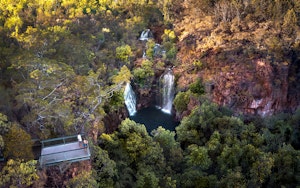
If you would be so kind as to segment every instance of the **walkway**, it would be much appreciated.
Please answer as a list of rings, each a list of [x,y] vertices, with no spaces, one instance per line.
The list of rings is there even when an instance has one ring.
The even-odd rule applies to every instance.
[[[78,141],[67,143],[65,143],[66,139],[67,138],[72,138],[70,137],[63,137],[61,138],[54,139],[43,141],[42,142],[42,148],[41,155],[39,160],[41,168],[42,167],[55,165],[64,162],[71,162],[69,163],[85,160],[89,160],[90,158],[90,150],[88,146],[86,147],[88,148],[83,148],[83,146],[80,147]],[[48,145],[49,143],[54,141],[56,142],[59,141],[63,141],[63,144],[54,145],[50,146],[45,146],[47,142]],[[77,136],[72,136],[72,137],[76,137]]]

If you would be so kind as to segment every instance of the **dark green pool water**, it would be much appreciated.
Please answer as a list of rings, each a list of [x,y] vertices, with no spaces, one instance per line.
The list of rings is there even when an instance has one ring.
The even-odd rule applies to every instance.
[[[149,133],[154,129],[155,129],[160,126],[164,127],[164,128],[169,130],[174,131],[176,126],[180,123],[175,121],[174,120],[174,115],[168,114],[163,112],[159,109],[153,106],[153,107],[144,108],[144,109],[138,111],[134,116],[132,116],[128,117],[132,120],[133,120],[138,123],[143,124],[146,126],[147,130]]]

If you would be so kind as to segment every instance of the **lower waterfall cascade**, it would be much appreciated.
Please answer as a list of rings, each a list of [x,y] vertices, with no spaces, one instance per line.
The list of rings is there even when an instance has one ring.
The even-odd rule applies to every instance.
[[[172,107],[174,96],[174,77],[173,73],[171,69],[170,69],[164,74],[163,74],[160,80],[160,86],[161,94],[160,92],[161,102],[160,106],[162,111],[166,113],[171,114],[172,112]]]
[[[124,93],[124,96],[125,104],[127,108],[129,115],[131,116],[135,115],[136,111],[137,113],[136,106],[136,97],[134,92],[132,88],[130,83],[128,82],[126,85]]]

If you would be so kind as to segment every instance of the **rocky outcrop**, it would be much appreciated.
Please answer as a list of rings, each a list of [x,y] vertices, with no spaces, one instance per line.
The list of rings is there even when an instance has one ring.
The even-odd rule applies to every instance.
[[[298,108],[300,104],[300,79],[299,52],[290,44],[299,45],[293,38],[285,38],[276,30],[270,22],[254,23],[255,22],[241,23],[238,25],[234,23],[221,24],[217,26],[209,23],[210,18],[194,19],[189,23],[182,21],[176,24],[175,28],[179,36],[178,46],[179,50],[177,57],[181,63],[176,68],[178,79],[177,83],[179,90],[186,90],[189,84],[193,83],[197,78],[201,77],[205,84],[212,84],[213,88],[209,94],[211,100],[220,105],[226,106],[238,113],[266,116],[282,112],[291,112]],[[234,26],[239,26],[239,30],[234,30]]]
[[[221,105],[227,106],[239,112],[264,116],[271,115],[277,112],[285,111],[294,108],[287,105],[288,97],[288,72],[289,68],[288,65],[283,65],[273,66],[268,61],[259,59],[252,62],[254,66],[250,69],[245,69],[244,65],[238,64],[231,66],[227,72],[221,71],[213,77],[215,85],[212,95],[212,100]]]
[[[129,116],[128,112],[127,111],[124,106],[124,108],[122,108],[117,111],[110,112],[103,118],[103,122],[105,126],[105,132],[107,133],[111,133],[116,130],[121,123],[125,118]]]
[[[138,89],[137,90],[138,95],[137,100],[137,110],[141,110],[142,109],[150,106],[154,104],[155,100],[155,94],[156,96],[155,91],[157,89],[153,88],[147,89],[140,88]]]

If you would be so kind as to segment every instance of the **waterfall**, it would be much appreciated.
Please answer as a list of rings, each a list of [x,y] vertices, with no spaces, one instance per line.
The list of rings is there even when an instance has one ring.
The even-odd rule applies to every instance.
[[[126,106],[130,116],[133,116],[136,112],[136,97],[134,92],[129,82],[127,82],[124,93],[124,97],[125,103]]]
[[[161,86],[161,110],[166,113],[171,114],[172,110],[172,105],[174,97],[174,77],[173,73],[171,69],[169,69],[168,72],[163,75],[160,80]]]
[[[143,54],[142,58],[144,59],[147,59],[146,52],[144,49]]]
[[[151,33],[150,29],[147,29],[143,31],[140,36],[139,40],[143,41],[146,40],[147,42],[148,39],[153,37],[152,33]]]

